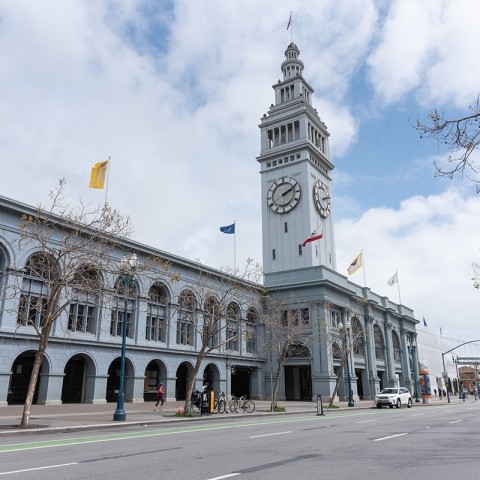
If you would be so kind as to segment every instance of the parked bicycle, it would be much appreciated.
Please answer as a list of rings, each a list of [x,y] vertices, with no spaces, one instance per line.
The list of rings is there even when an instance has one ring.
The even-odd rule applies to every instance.
[[[215,398],[213,412],[214,414],[218,413],[222,414],[224,413],[228,413],[227,406],[226,408],[227,403],[226,396],[224,392],[218,392],[218,396]]]
[[[245,413],[252,413],[255,409],[255,403],[251,400],[247,400],[246,396],[242,396],[238,398],[232,397],[232,401],[230,405],[230,411],[237,413],[240,409],[241,410]]]

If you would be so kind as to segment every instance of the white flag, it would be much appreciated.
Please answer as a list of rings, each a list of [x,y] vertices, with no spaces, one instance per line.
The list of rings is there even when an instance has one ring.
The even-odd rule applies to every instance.
[[[387,282],[389,286],[391,286],[397,283],[398,283],[398,272],[395,272],[395,273]]]

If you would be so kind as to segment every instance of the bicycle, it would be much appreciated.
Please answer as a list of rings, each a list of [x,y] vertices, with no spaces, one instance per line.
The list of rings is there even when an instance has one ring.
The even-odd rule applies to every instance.
[[[218,392],[218,396],[219,397],[215,398],[213,412],[214,414],[218,413],[222,414],[224,413],[228,413],[228,411],[226,405],[226,396],[224,392]]]
[[[242,409],[244,413],[252,413],[255,409],[255,404],[252,400],[248,400],[245,395],[239,398],[234,400],[232,398],[232,403],[230,407],[230,411],[237,413],[239,409]]]
[[[193,413],[200,413],[201,409],[201,392],[194,390],[192,393],[190,404],[190,411]]]

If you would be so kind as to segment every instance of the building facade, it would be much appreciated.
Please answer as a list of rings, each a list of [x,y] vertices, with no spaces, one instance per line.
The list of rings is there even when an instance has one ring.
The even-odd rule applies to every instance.
[[[400,383],[414,391],[418,382],[415,319],[412,310],[351,282],[336,270],[334,225],[332,212],[331,173],[334,167],[329,156],[329,132],[313,106],[313,90],[303,76],[304,66],[297,46],[292,43],[287,48],[281,70],[284,78],[274,85],[275,102],[261,120],[261,148],[260,155],[264,281],[264,286],[236,278],[229,279],[239,287],[225,296],[225,273],[129,240],[118,238],[110,255],[119,264],[122,257],[134,252],[142,262],[155,255],[170,265],[168,273],[159,268],[136,273],[133,288],[126,294],[120,287],[118,273],[99,270],[95,280],[99,286],[97,296],[80,291],[54,325],[41,370],[34,401],[41,404],[69,402],[101,403],[116,400],[118,393],[122,321],[127,321],[125,399],[131,402],[152,401],[159,381],[165,383],[167,399],[185,400],[187,382],[192,376],[211,302],[227,296],[228,308],[219,333],[219,347],[211,351],[203,362],[196,378],[197,386],[206,380],[216,389],[253,398],[269,398],[277,358],[268,349],[269,334],[264,322],[263,290],[283,302],[284,308],[277,322],[301,321],[304,327],[296,349],[291,349],[281,372],[279,399],[311,401],[318,393],[327,398],[333,394],[336,380],[342,365],[338,351],[345,347],[348,354],[348,370],[353,398],[372,398],[378,389]],[[46,286],[35,272],[40,252],[33,246],[25,249],[20,241],[22,215],[35,216],[35,208],[0,196],[0,338],[2,354],[0,358],[0,405],[23,403],[38,339],[35,328],[41,320]],[[347,386],[343,380],[337,393],[341,397],[347,397]],[[315,241],[304,242],[314,232]],[[52,245],[59,241],[52,232]],[[341,335],[341,330],[348,327],[347,335]],[[204,294],[206,281],[210,294]]]

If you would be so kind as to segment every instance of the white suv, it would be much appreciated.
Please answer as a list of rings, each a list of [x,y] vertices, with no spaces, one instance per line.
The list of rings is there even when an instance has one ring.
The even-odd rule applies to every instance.
[[[395,405],[398,409],[402,407],[402,405],[406,405],[408,408],[412,408],[412,400],[411,395],[408,389],[404,387],[394,387],[392,388],[384,388],[381,392],[376,395],[375,400],[377,408],[381,408],[383,406],[388,406],[392,409]]]

